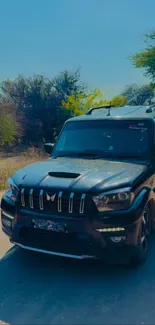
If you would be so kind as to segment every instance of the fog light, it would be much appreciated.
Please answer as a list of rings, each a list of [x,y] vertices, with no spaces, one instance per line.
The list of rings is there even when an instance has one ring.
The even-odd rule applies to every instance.
[[[117,237],[110,237],[111,241],[115,243],[119,243],[119,242],[127,240],[126,239],[126,237],[124,236],[121,236]]]
[[[6,219],[2,219],[2,221],[3,225],[9,228],[12,228],[12,224],[11,220]]]

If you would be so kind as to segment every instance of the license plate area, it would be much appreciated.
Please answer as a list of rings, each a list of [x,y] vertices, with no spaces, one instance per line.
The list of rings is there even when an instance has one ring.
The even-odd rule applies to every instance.
[[[36,218],[32,220],[33,224],[33,227],[37,229],[49,231],[54,232],[62,233],[66,233],[68,232],[67,227],[68,226],[64,223],[61,223],[50,220],[47,220],[39,219]]]

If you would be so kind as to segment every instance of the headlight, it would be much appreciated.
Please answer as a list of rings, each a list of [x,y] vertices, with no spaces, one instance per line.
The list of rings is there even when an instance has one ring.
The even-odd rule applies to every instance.
[[[13,178],[9,178],[7,185],[7,189],[6,187],[7,192],[6,194],[9,199],[15,202],[17,199],[19,191],[18,187],[16,185],[12,179]]]
[[[115,191],[111,191],[104,193],[102,193],[96,196],[93,196],[93,200],[99,212],[109,211],[114,210],[121,210],[128,209],[130,206],[134,198],[134,194],[130,191],[130,188],[126,188],[124,189],[117,190]]]

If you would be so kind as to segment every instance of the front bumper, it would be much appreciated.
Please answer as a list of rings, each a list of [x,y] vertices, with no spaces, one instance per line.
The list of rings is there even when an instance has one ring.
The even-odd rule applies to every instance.
[[[11,242],[25,249],[48,254],[79,259],[104,259],[112,261],[116,261],[127,259],[133,256],[136,252],[141,216],[142,215],[137,216],[137,211],[135,211],[136,215],[134,220],[132,210],[131,217],[128,213],[128,223],[124,214],[125,224],[113,223],[110,218],[110,224],[109,224],[103,220],[90,220],[89,217],[81,218],[70,218],[54,216],[54,215],[49,216],[24,210],[18,210],[7,198],[3,197],[1,215],[2,213],[2,229],[9,238]],[[47,230],[37,229],[34,226],[33,219],[36,218],[49,219],[61,223],[65,223],[67,226],[67,233],[60,233]]]
[[[134,255],[136,251],[136,245],[132,244],[134,242],[128,243],[130,232],[126,232],[126,238],[123,232],[115,234],[109,232],[108,235],[100,235],[98,239],[87,233],[83,233],[61,234],[37,229],[33,229],[28,227],[15,227],[13,232],[10,232],[6,227],[2,226],[3,231],[9,236],[11,242],[16,245],[22,248],[33,251],[53,255],[77,259],[103,259],[113,261],[115,262],[127,259]],[[115,235],[117,238],[121,237],[126,239],[118,243],[112,242],[110,238]],[[136,241],[137,237],[135,233]]]

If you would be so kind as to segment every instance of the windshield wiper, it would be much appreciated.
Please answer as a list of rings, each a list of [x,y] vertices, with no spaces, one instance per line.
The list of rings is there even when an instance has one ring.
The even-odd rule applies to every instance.
[[[137,155],[105,155],[104,158],[119,159],[129,159],[129,158],[133,159],[134,157],[134,159],[139,158],[141,157]]]
[[[61,154],[57,156],[56,157],[56,158],[61,157],[89,157],[93,159],[96,159],[103,158],[103,156],[96,154],[98,153],[84,152],[69,152],[71,153]]]
[[[92,159],[113,159],[111,160],[120,159],[136,159],[141,157],[138,155],[131,155],[127,154],[127,155],[107,154],[103,152],[101,153],[103,154],[99,154],[95,152],[91,152],[83,151],[85,152],[81,151],[83,152],[67,152],[63,154],[59,154],[54,158],[65,157],[82,157],[82,158],[84,157]]]

